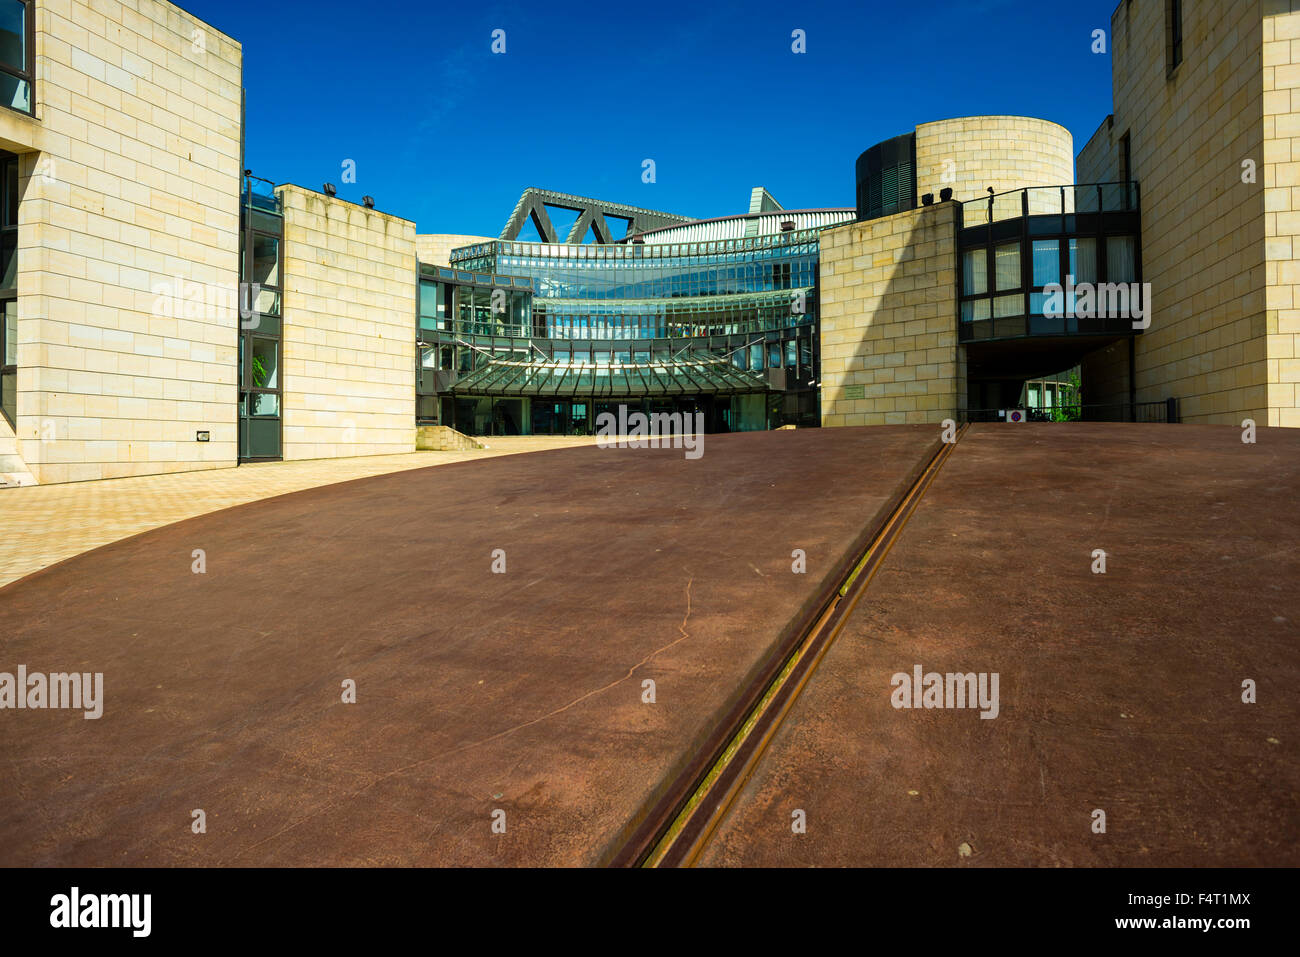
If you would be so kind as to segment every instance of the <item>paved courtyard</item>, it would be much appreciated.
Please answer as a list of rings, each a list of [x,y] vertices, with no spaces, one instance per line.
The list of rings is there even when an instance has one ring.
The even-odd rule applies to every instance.
[[[403,471],[267,499],[167,526],[76,558],[0,590],[0,670],[103,673],[103,716],[90,721],[71,711],[7,711],[0,791],[0,863],[106,865],[591,864],[672,774],[807,604],[939,436],[929,425],[877,430],[809,430],[708,437],[706,455],[692,462],[680,450],[572,448]],[[195,808],[207,814],[207,835],[190,832]],[[491,831],[495,811],[506,813],[506,834]],[[792,570],[795,548],[806,553],[806,573]],[[356,704],[343,703],[345,681],[355,681]],[[206,555],[203,574],[193,571],[195,549]]]
[[[1079,425],[974,427],[962,440],[791,713],[701,862],[711,866],[1275,866],[1300,864],[1300,605],[1300,432],[1269,429],[1251,446],[1232,427]],[[981,708],[895,708],[891,678],[916,669],[946,675],[999,674],[996,718],[980,718]],[[806,833],[791,833],[793,810],[806,813]],[[1254,682],[1256,702],[1243,702],[1245,680]],[[1097,572],[1096,549],[1106,553],[1105,573]]]
[[[430,453],[391,461],[315,463],[17,492],[57,515],[60,495],[81,507],[99,536],[76,539],[74,518],[47,535],[66,551],[115,533],[134,534],[0,588],[0,672],[102,674],[101,716],[51,709],[0,712],[0,865],[587,865],[602,862],[681,774],[790,635],[802,635],[863,544],[938,446],[938,429],[916,426],[714,435],[697,462],[674,450],[547,449],[534,454]],[[1300,842],[1296,628],[1300,620],[1300,432],[1262,429],[1254,446],[1229,427],[1079,425],[972,426],[947,460],[701,859],[713,865],[1297,865]],[[990,721],[972,709],[894,708],[891,675],[924,672],[1000,674],[1000,700]],[[1093,573],[1094,549],[1107,551],[1106,574]],[[1257,701],[1242,702],[1243,680],[1256,683]],[[806,832],[791,831],[792,812],[806,813]],[[1095,810],[1107,813],[1106,833],[1092,831]]]
[[[378,456],[251,464],[229,468],[91,482],[0,489],[0,524],[7,532],[0,540],[0,586],[86,551],[167,524],[252,501],[331,484],[400,471],[511,454],[593,444],[594,437],[495,437],[480,439],[488,448],[467,451],[423,452]]]

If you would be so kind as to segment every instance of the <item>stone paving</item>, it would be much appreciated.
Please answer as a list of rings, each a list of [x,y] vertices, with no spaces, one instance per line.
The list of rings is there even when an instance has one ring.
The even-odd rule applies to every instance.
[[[378,475],[481,458],[594,444],[595,437],[543,436],[516,436],[479,438],[488,448],[468,451],[418,452],[391,455],[252,464],[228,468],[89,482],[0,489],[0,587],[48,566],[109,543],[158,527],[229,507],[302,490]]]

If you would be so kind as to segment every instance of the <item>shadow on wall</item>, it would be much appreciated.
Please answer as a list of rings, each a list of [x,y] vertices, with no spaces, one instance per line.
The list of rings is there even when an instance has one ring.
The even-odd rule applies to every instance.
[[[955,418],[965,398],[965,371],[957,341],[955,233],[956,203],[945,202],[823,232],[822,269],[822,336],[823,426],[938,424],[945,418]]]

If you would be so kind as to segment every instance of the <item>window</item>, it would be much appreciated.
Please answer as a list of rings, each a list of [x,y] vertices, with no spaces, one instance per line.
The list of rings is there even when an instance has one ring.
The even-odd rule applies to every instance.
[[[33,21],[32,0],[0,0],[0,105],[28,114],[33,113]]]
[[[1020,244],[1018,241],[1001,245],[994,247],[996,291],[1004,291],[1021,288]]]
[[[1008,318],[1023,315],[1024,311],[1024,296],[1018,295],[1000,296],[993,299],[993,312],[994,318]]]
[[[1171,78],[1183,58],[1183,7],[1182,0],[1166,0],[1167,71],[1167,78]]]
[[[17,381],[18,303],[16,297],[17,271],[17,233],[19,193],[18,180],[18,158],[6,153],[0,153],[0,231],[0,331],[0,409],[13,423],[16,419]]]
[[[963,295],[980,295],[988,292],[987,278],[987,250],[982,248],[968,251],[964,253],[963,275]]]
[[[278,341],[269,339],[255,338],[253,342],[251,374],[251,386],[256,389],[278,390]]]
[[[441,282],[421,281],[419,292],[420,328],[450,331],[446,322],[447,314],[446,304],[448,299],[446,286]]]
[[[1059,240],[1034,240],[1032,247],[1033,286],[1040,287],[1060,282],[1060,255]]]
[[[1076,284],[1084,282],[1093,283],[1097,281],[1096,256],[1096,240],[1091,238],[1069,239],[1069,275],[1073,277]]]
[[[12,423],[16,421],[17,373],[16,361],[17,351],[17,299],[7,299],[0,303],[0,322],[4,326],[0,333],[0,409]]]
[[[1106,243],[1107,263],[1107,281],[1113,283],[1132,283],[1136,281],[1136,245],[1134,236],[1107,237]]]
[[[17,289],[17,258],[18,208],[20,200],[18,165],[18,157],[0,151],[0,292],[11,292]]]

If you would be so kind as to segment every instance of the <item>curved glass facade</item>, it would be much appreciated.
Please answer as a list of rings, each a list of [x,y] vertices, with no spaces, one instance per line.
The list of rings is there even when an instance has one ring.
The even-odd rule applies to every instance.
[[[425,369],[454,373],[428,391],[442,396],[441,405],[422,400],[422,418],[438,413],[480,431],[485,423],[485,393],[496,393],[502,400],[527,399],[542,371],[560,366],[618,369],[632,382],[658,383],[674,369],[682,370],[678,388],[647,388],[642,400],[668,393],[700,401],[714,430],[765,428],[787,422],[817,424],[815,338],[818,229],[697,243],[583,245],[494,241],[452,251],[452,269],[423,269],[421,280],[421,360]],[[525,432],[572,419],[571,410],[553,409],[546,417],[534,416],[522,402],[509,417]],[[689,370],[722,361],[731,371],[724,375],[687,375]],[[538,376],[506,373],[522,362],[537,364]],[[500,423],[494,407],[486,423],[489,432]],[[587,426],[595,417],[586,407],[578,421]],[[580,391],[583,377],[561,378]],[[591,401],[604,390],[592,389]]]
[[[630,244],[572,245],[495,241],[452,251],[452,266],[478,272],[528,276],[535,279],[537,298],[596,300],[661,299],[688,296],[718,296],[771,291],[814,286],[818,253],[816,229],[777,235],[687,244]]]

